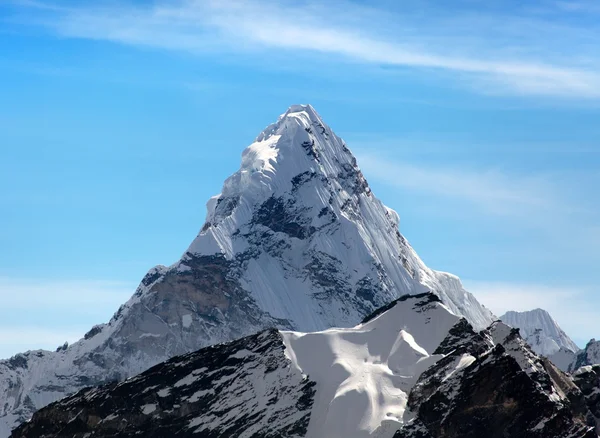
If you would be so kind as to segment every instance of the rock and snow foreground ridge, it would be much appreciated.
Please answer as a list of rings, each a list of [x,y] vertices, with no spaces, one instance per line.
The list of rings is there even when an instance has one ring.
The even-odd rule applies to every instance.
[[[547,311],[539,309],[529,311],[521,312],[510,311],[500,317],[500,320],[513,327],[520,329],[521,336],[525,339],[536,353],[543,356],[550,357],[558,352],[562,349],[575,353],[581,349],[574,343]]]
[[[466,320],[455,315],[432,293],[403,297],[370,316],[354,328],[338,328],[312,333],[269,330],[235,341],[210,347],[172,359],[126,381],[84,390],[38,411],[31,420],[14,431],[13,438],[104,437],[189,437],[284,438],[289,437],[326,438],[460,438],[526,438],[594,438],[594,416],[588,408],[591,404],[571,381],[549,362],[536,356],[514,330],[499,321],[477,333]]]
[[[589,365],[578,368],[573,374],[574,383],[580,388],[585,398],[588,409],[587,417],[589,425],[590,424],[596,423],[596,431],[600,437],[600,365]]]
[[[11,428],[28,419],[38,409],[84,387],[127,378],[169,358],[207,346],[240,338],[270,327],[306,332],[323,330],[332,327],[352,327],[374,310],[403,295],[433,291],[452,312],[466,318],[478,330],[486,327],[496,318],[464,289],[457,277],[428,269],[399,231],[399,217],[374,196],[350,151],[323,121],[310,105],[295,105],[265,129],[243,153],[241,169],[225,181],[221,194],[209,200],[207,219],[200,232],[179,261],[170,267],[158,266],[150,270],[131,299],[120,308],[109,322],[92,328],[79,342],[55,352],[31,351],[0,362],[0,438],[6,438]]]

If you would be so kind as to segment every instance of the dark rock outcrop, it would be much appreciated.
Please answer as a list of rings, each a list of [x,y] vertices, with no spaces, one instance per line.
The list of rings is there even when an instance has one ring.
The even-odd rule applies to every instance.
[[[588,424],[595,426],[598,434],[600,435],[600,365],[596,365],[592,366],[585,366],[576,371],[573,376],[573,380],[584,395],[586,404],[589,411],[587,416]]]
[[[31,421],[22,425],[13,432],[12,438],[32,438],[145,437],[149,438],[170,437],[220,438],[229,437],[279,438],[304,436],[309,421],[315,390],[313,381],[290,369],[281,337],[276,330],[270,330],[232,342],[211,347],[172,359],[121,383],[113,383],[101,387],[85,389],[74,395],[52,404],[36,413]]]
[[[447,354],[444,358],[422,374],[409,397],[408,408],[417,414],[414,421],[396,433],[395,438],[549,438],[597,438],[596,432],[587,423],[587,410],[581,393],[564,374],[550,363],[535,356],[519,335],[517,330],[494,326],[488,331],[476,333],[464,319],[453,328],[436,353]],[[494,339],[500,331],[506,331],[507,336],[501,335],[502,341],[494,346]]]

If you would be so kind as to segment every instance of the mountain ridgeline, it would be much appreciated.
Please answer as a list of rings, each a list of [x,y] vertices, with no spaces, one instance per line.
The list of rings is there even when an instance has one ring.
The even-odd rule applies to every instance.
[[[498,321],[483,331],[475,331],[469,322],[450,311],[434,293],[401,297],[355,327],[310,333],[270,330],[174,358],[128,380],[82,391],[42,409],[12,433],[13,438],[169,437],[234,438],[506,438],[597,438],[594,428],[598,408],[588,390],[597,384],[598,375],[591,371],[580,379],[587,384],[585,394],[565,375],[545,359],[538,358],[515,330]]]

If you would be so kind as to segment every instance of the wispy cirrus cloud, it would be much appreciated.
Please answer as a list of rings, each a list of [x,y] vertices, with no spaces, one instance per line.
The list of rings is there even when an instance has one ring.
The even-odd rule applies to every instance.
[[[597,208],[595,187],[598,183],[597,172],[587,172],[583,169],[567,171],[553,170],[520,172],[514,168],[486,166],[480,163],[475,167],[454,160],[402,161],[370,151],[361,150],[358,155],[360,164],[368,180],[392,188],[385,202],[401,211],[405,198],[416,204],[426,216],[444,221],[446,232],[458,232],[466,241],[457,243],[455,251],[471,261],[470,265],[477,266],[468,274],[472,278],[489,278],[489,262],[496,265],[493,275],[499,278],[533,278],[540,284],[547,280],[550,285],[553,277],[565,277],[575,284],[593,284],[600,257],[598,246],[600,239],[600,213]],[[479,264],[476,254],[480,254],[488,262]],[[419,227],[413,216],[411,227]],[[447,257],[443,263],[454,263]],[[485,269],[486,273],[479,273],[477,269]],[[588,292],[588,298],[593,298],[593,292]]]
[[[555,1],[554,5],[561,10],[576,13],[600,13],[600,5],[598,2],[591,0],[586,1],[584,0],[575,0],[569,1],[565,0],[563,1]]]
[[[359,153],[361,168],[370,176],[389,185],[430,196],[447,199],[471,206],[480,212],[496,215],[521,217],[531,216],[532,212],[543,214],[558,207],[565,208],[564,204],[556,196],[555,188],[542,176],[525,176],[505,173],[499,170],[482,168],[473,169],[454,167],[428,166],[414,163],[394,161],[379,155],[364,153]]]
[[[571,40],[560,43],[570,47],[568,60],[547,56],[558,40],[542,41],[535,35],[544,27],[552,28],[556,25],[538,20],[529,24],[538,28],[529,35],[514,29],[528,26],[520,16],[511,27],[511,17],[497,17],[465,14],[462,18],[448,17],[434,10],[425,18],[407,11],[388,12],[372,7],[368,8],[349,1],[337,1],[332,3],[302,2],[184,0],[125,6],[108,3],[95,3],[77,7],[63,7],[44,2],[19,2],[13,19],[26,24],[44,27],[63,37],[105,40],[129,45],[188,52],[193,54],[259,52],[262,63],[273,55],[273,49],[283,52],[322,55],[319,60],[332,57],[352,63],[393,67],[429,73],[443,73],[447,81],[457,80],[462,84],[468,83],[479,91],[490,94],[512,94],[590,98],[600,98],[600,76],[597,72],[598,60],[587,50],[578,51],[578,33],[572,28],[561,35],[570,35]],[[582,62],[575,62],[579,53]]]

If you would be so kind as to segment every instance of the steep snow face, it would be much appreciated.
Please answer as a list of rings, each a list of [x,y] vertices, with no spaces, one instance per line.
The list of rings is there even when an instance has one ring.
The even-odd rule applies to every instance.
[[[315,333],[282,332],[287,355],[293,363],[293,367],[316,382],[316,396],[306,438],[343,438],[390,437],[410,416],[406,411],[408,395],[421,373],[445,356],[433,353],[460,318],[455,315],[431,293],[399,300],[392,308],[363,324],[351,329],[332,329]],[[465,360],[460,366],[464,366],[469,361]]]
[[[243,153],[241,169],[225,181],[221,194],[209,200],[207,219],[199,234],[179,261],[170,267],[158,266],[150,270],[131,299],[119,309],[108,323],[92,328],[81,341],[57,352],[29,352],[0,363],[0,438],[6,437],[8,429],[29,418],[34,411],[83,387],[127,378],[171,357],[206,346],[239,338],[270,327],[296,331],[318,331],[333,327],[352,327],[374,310],[405,294],[417,294],[428,290],[435,293],[453,313],[466,317],[478,330],[488,326],[495,317],[464,290],[458,277],[427,268],[400,232],[398,215],[375,198],[350,151],[309,105],[295,105],[263,131]],[[403,342],[411,345],[408,333]]]
[[[464,290],[458,278],[449,274],[432,271],[425,266],[398,230],[399,220],[398,214],[386,207],[374,197],[353,156],[342,139],[336,136],[310,105],[297,105],[291,107],[277,122],[267,127],[243,153],[241,169],[225,182],[222,193],[209,201],[207,222],[186,253],[191,256],[224,256],[227,260],[236,261],[250,253],[251,260],[241,266],[239,273],[240,282],[254,300],[273,317],[288,320],[295,327],[312,331],[335,326],[352,326],[366,314],[403,294],[434,291],[452,311],[466,317],[480,330],[491,323],[493,315]]]
[[[538,354],[548,357],[553,355],[563,348],[574,353],[580,350],[578,347],[560,327],[547,311],[540,309],[536,309],[531,311],[521,312],[510,311],[500,317],[502,321],[511,326],[520,329],[522,337],[528,342],[534,351]]]

